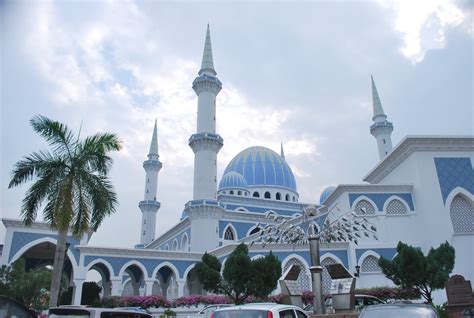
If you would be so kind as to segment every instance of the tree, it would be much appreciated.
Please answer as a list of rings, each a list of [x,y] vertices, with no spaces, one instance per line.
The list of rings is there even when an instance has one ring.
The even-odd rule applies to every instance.
[[[234,300],[234,304],[241,304],[251,295],[261,298],[268,296],[269,293],[276,288],[277,282],[281,275],[281,262],[270,252],[267,256],[255,260],[251,260],[248,254],[248,249],[245,243],[240,243],[229,256],[225,264],[222,277],[220,271],[222,266],[219,260],[214,256],[207,253],[204,254],[201,261],[195,267],[198,278],[202,282],[204,290],[216,293],[225,294]]]
[[[79,140],[68,127],[61,123],[42,116],[35,116],[30,122],[34,131],[44,138],[52,149],[32,153],[16,163],[12,172],[9,189],[35,179],[35,181],[27,191],[22,202],[21,213],[25,225],[31,225],[35,220],[40,206],[46,202],[43,212],[43,219],[54,229],[58,231],[58,236],[54,259],[54,268],[51,283],[50,307],[56,306],[60,287],[60,282],[63,268],[68,230],[71,230],[73,235],[78,238],[92,231],[96,231],[105,217],[113,213],[117,204],[117,199],[111,183],[108,178],[108,173],[111,168],[112,160],[106,153],[120,150],[121,143],[115,134],[105,133],[98,133],[83,140]]]
[[[425,300],[432,303],[432,291],[438,289],[444,288],[445,284],[449,279],[449,275],[454,268],[455,252],[454,248],[447,242],[443,243],[437,249],[431,248],[427,256],[424,255],[421,250],[400,242],[397,245],[397,254],[392,261],[381,257],[379,260],[379,265],[386,277],[393,281],[395,284],[405,288],[413,288],[417,289]]]
[[[43,309],[42,306],[41,300],[47,293],[51,280],[52,272],[44,266],[25,271],[25,260],[21,258],[10,266],[4,265],[0,268],[0,293],[12,298],[16,299],[29,308],[39,309]]]

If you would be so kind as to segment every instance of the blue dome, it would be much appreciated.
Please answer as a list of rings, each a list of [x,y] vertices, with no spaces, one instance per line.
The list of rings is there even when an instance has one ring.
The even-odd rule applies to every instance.
[[[219,184],[219,189],[232,188],[247,188],[248,184],[243,176],[239,173],[234,171],[230,171],[230,172],[224,174]]]
[[[325,188],[321,194],[320,197],[319,203],[322,204],[323,204],[326,200],[333,192],[336,188],[333,186],[328,186],[330,187]]]
[[[224,172],[223,182],[227,173],[236,172],[243,176],[249,187],[250,186],[274,186],[286,188],[296,192],[297,190],[295,179],[292,170],[283,158],[275,152],[267,148],[257,146],[245,149],[235,156],[228,165]],[[220,184],[219,189],[222,188]]]

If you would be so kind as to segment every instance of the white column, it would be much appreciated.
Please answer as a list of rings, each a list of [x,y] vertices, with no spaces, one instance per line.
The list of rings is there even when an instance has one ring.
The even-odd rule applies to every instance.
[[[112,279],[111,277],[111,282],[112,286],[111,293],[112,296],[121,296],[122,292],[122,282],[120,278],[116,278]]]
[[[152,295],[152,291],[153,285],[155,281],[154,279],[147,279],[149,280],[145,280],[145,295],[147,296]]]
[[[103,295],[104,298],[106,298],[110,296],[111,294],[111,285],[112,285],[110,281],[102,281]]]
[[[73,299],[73,305],[81,305],[82,289],[85,279],[74,279]]]
[[[186,280],[182,279],[178,279],[180,280],[177,280],[178,288],[178,297],[183,297],[184,295],[184,289],[186,285]]]

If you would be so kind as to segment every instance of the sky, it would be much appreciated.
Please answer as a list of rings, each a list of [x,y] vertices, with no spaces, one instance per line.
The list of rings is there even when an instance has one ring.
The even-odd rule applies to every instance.
[[[190,135],[196,132],[197,97],[191,87],[200,67],[207,23],[210,24],[215,68],[224,87],[217,98],[217,132],[224,138],[224,146],[218,154],[218,182],[228,162],[240,151],[250,146],[264,146],[279,152],[281,141],[284,146],[285,156],[295,175],[301,202],[318,203],[320,194],[328,185],[361,183],[363,177],[379,160],[376,142],[369,132],[372,115],[370,75],[374,77],[384,109],[394,127],[392,141],[395,146],[405,135],[473,135],[474,119],[473,86],[473,3],[466,0],[370,1],[223,1],[219,2],[105,1],[4,1],[0,2],[1,81],[0,86],[0,217],[19,218],[22,197],[30,184],[8,190],[13,164],[31,152],[48,148],[47,144],[33,132],[28,120],[38,114],[60,121],[83,136],[101,132],[117,133],[124,144],[123,150],[112,155],[114,163],[110,176],[118,195],[119,205],[115,214],[105,220],[89,243],[96,246],[131,247],[138,243],[141,217],[138,202],[144,198],[145,175],[142,165],[149,148],[154,122],[157,118],[160,159],[164,164],[159,176],[157,200],[162,203],[157,215],[157,235],[162,233],[179,221],[185,203],[192,199],[193,169],[193,152],[186,143]],[[0,224],[0,245],[6,229]]]

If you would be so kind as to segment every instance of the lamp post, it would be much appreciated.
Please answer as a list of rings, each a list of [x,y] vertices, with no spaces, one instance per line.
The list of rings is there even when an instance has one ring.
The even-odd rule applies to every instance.
[[[308,238],[310,250],[311,264],[310,270],[311,274],[312,281],[313,299],[313,312],[317,314],[324,314],[326,313],[324,300],[323,295],[323,289],[322,276],[323,268],[320,263],[320,237],[317,232],[317,229],[314,224],[311,224],[308,229],[309,233],[309,237]]]
[[[323,287],[322,276],[323,268],[320,262],[320,242],[323,241],[328,243],[335,242],[345,242],[352,241],[357,245],[359,240],[363,235],[368,238],[372,237],[377,241],[376,231],[376,227],[363,216],[364,211],[360,211],[359,215],[354,212],[350,212],[337,217],[331,222],[327,215],[319,217],[325,217],[319,232],[315,221],[318,216],[318,209],[311,205],[304,208],[304,216],[302,221],[297,217],[290,219],[278,215],[269,217],[274,221],[264,226],[260,232],[260,236],[251,242],[253,243],[262,243],[264,248],[268,244],[309,244],[310,249],[312,286],[314,298],[313,305],[313,310],[315,314],[325,314],[325,306],[323,296]],[[306,233],[302,227],[303,224],[308,224]]]

